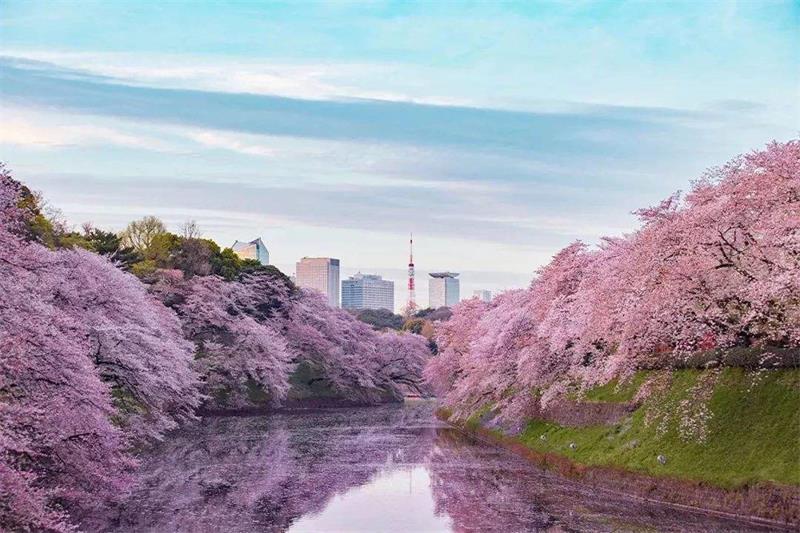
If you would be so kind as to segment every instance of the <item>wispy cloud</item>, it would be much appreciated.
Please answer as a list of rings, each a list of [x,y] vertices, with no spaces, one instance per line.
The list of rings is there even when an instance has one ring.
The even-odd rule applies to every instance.
[[[370,89],[359,86],[358,80],[366,76],[404,76],[419,75],[416,67],[398,64],[341,62],[335,63],[302,63],[280,62],[233,56],[194,56],[159,54],[150,54],[143,58],[140,54],[100,52],[64,52],[0,48],[0,55],[18,61],[20,66],[55,65],[111,82],[129,85],[209,91],[213,92],[258,94],[317,100],[339,100],[348,98],[423,103],[438,105],[478,105],[477,101],[467,98],[429,96],[399,91]]]
[[[64,117],[46,118],[40,113],[32,113],[2,107],[2,128],[0,128],[0,144],[4,144],[45,149],[61,148],[75,146],[92,146],[96,147],[109,146],[117,146],[152,151],[171,151],[174,149],[168,143],[154,137],[125,131],[114,127],[85,123],[81,120],[64,121]]]
[[[197,3],[84,2],[78,10],[72,4],[6,1],[3,6],[0,70],[1,156],[32,186],[41,188],[75,220],[93,219],[117,228],[133,217],[154,212],[171,221],[194,215],[220,243],[261,234],[273,245],[276,259],[290,266],[300,254],[335,254],[347,265],[395,266],[404,264],[406,231],[420,235],[420,256],[430,268],[523,272],[522,280],[558,248],[576,237],[592,241],[604,233],[625,231],[636,224],[629,210],[656,202],[712,165],[771,140],[797,136],[798,12],[794,3],[744,3],[727,10],[715,2],[649,3],[588,2],[558,3],[473,3],[461,5],[376,2],[367,4]]]
[[[273,96],[134,86],[42,63],[33,63],[16,59],[0,60],[3,98],[18,105],[47,106],[70,111],[222,130],[336,140],[351,140],[496,149],[524,150],[556,157],[579,151],[585,156],[601,154],[612,148],[619,155],[639,153],[649,145],[655,152],[655,146],[649,139],[657,137],[663,149],[663,140],[677,139],[700,120],[710,121],[715,118],[704,113],[660,108],[633,108],[606,106],[582,106],[578,109],[555,112],[528,112],[370,100],[324,101]]]
[[[210,130],[191,130],[185,133],[186,137],[206,147],[224,149],[246,155],[268,158],[273,158],[276,154],[275,150],[263,144],[263,140],[258,139],[257,136],[251,135],[232,134],[227,132],[214,131]]]
[[[474,242],[557,247],[575,238],[590,240],[631,227],[630,210],[664,196],[698,174],[704,167],[752,146],[745,139],[729,140],[729,117],[723,112],[563,103],[548,110],[534,112],[357,99],[322,100],[144,86],[44,62],[8,58],[0,61],[3,100],[25,118],[25,112],[52,117],[35,128],[21,126],[0,141],[63,147],[72,143],[121,145],[144,152],[170,149],[169,158],[130,157],[137,174],[120,172],[121,158],[105,163],[112,173],[101,180],[103,160],[88,161],[78,180],[111,205],[151,202],[154,209],[180,211],[213,208],[228,212],[263,213],[307,227],[394,232],[399,221],[411,221],[428,234],[447,239],[467,235]],[[70,180],[36,170],[31,177],[44,188],[58,192]],[[63,199],[73,205],[95,201],[75,191],[64,191]]]

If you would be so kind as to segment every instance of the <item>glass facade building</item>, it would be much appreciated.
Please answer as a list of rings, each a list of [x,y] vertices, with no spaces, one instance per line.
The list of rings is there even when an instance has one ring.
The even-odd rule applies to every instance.
[[[260,264],[265,265],[269,265],[269,252],[266,246],[260,238],[255,239],[255,240],[247,242],[235,241],[231,248],[241,259],[251,259],[259,261]]]
[[[342,282],[342,307],[346,309],[386,309],[393,312],[394,308],[394,282],[383,279],[380,275],[363,274],[359,273]]]
[[[314,289],[324,294],[327,298],[328,304],[334,307],[339,307],[340,265],[339,259],[329,258],[313,258],[305,257],[296,263],[296,283],[299,287]]]

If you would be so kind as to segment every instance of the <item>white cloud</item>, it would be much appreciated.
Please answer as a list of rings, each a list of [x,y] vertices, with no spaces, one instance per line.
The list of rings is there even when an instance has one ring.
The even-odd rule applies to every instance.
[[[0,117],[2,117],[2,128],[0,128],[0,143],[31,148],[49,149],[73,146],[103,146],[110,145],[157,151],[171,151],[172,147],[161,139],[105,125],[89,124],[86,117],[59,114],[55,115],[45,115],[41,113],[29,113],[16,109],[0,108]]]
[[[404,147],[359,141],[333,141],[297,137],[236,133],[219,130],[166,127],[165,130],[207,148],[225,150],[241,154],[268,159],[292,173],[292,181],[283,182],[283,186],[344,187],[350,186],[359,187],[414,188],[454,192],[487,193],[509,192],[510,187],[506,184],[454,179],[423,179],[404,166],[401,170],[392,170],[398,163],[413,155],[416,172],[441,156],[440,152],[431,151],[416,147]],[[259,183],[265,182],[261,177]]]
[[[414,94],[383,89],[358,88],[359,80],[373,77],[388,79],[414,78],[411,73],[419,69],[410,65],[354,62],[336,63],[311,63],[293,64],[237,57],[178,56],[166,54],[149,54],[145,56],[139,54],[98,52],[47,52],[32,50],[0,49],[0,55],[22,59],[46,62],[89,74],[118,79],[126,84],[235,93],[249,93],[319,100],[354,98],[424,103],[437,105],[475,105],[474,101],[468,99]]]
[[[188,138],[197,143],[210,148],[222,149],[253,156],[271,158],[275,157],[276,150],[262,144],[266,139],[262,136],[230,133],[216,130],[188,130],[183,134]]]

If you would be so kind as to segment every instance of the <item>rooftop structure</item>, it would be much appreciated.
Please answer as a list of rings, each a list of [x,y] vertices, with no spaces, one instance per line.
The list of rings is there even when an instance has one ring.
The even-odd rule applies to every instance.
[[[446,272],[430,273],[429,286],[429,307],[433,308],[446,307],[451,307],[459,302],[460,298],[460,284],[457,277],[460,273]]]
[[[429,273],[430,276],[434,278],[455,278],[459,276],[461,274],[447,271],[445,272],[435,272]]]
[[[252,241],[246,242],[236,240],[232,246],[232,249],[236,255],[243,259],[250,259],[258,261],[262,265],[269,265],[269,252],[266,246],[260,237]]]

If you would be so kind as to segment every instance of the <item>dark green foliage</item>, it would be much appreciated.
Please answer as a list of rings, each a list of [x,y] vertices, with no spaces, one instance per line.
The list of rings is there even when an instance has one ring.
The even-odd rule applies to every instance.
[[[356,319],[371,325],[374,329],[379,330],[390,329],[399,330],[403,327],[404,321],[403,317],[393,313],[386,309],[366,309],[355,312]]]
[[[323,398],[336,398],[342,396],[342,392],[335,390],[332,386],[331,381],[325,377],[325,372],[318,364],[313,361],[301,361],[290,376],[289,381],[291,387],[288,393],[287,400],[294,401]]]
[[[142,253],[145,259],[154,261],[160,268],[169,268],[174,267],[174,261],[182,242],[183,238],[171,233],[163,233],[153,237],[152,242]]]
[[[252,404],[260,406],[269,406],[271,402],[270,396],[258,382],[249,377],[245,383],[248,399]]]
[[[145,217],[128,225],[125,231],[119,234],[95,228],[90,224],[85,224],[80,232],[68,230],[57,211],[48,208],[39,196],[23,186],[19,207],[24,214],[25,226],[25,238],[39,242],[52,249],[81,247],[107,257],[121,268],[143,279],[148,279],[159,269],[177,269],[182,271],[187,278],[194,276],[218,275],[229,281],[237,279],[243,274],[265,272],[279,279],[293,291],[297,290],[288,277],[275,267],[270,265],[265,266],[253,259],[242,259],[229,248],[222,249],[213,240],[187,236],[180,236],[166,231],[164,223],[154,217]],[[125,245],[127,241],[135,241],[140,248]]]
[[[436,309],[428,308],[417,311],[414,315],[415,318],[425,319],[432,322],[435,321],[443,321],[448,320],[452,315],[452,310],[448,307],[441,307]]]
[[[81,242],[76,244],[99,254],[107,257],[125,270],[129,270],[132,265],[142,259],[133,248],[123,246],[118,235],[114,233],[87,226],[82,236]]]
[[[230,248],[226,248],[220,251],[217,245],[217,250],[212,255],[210,259],[211,269],[212,273],[220,276],[227,280],[233,280],[238,276],[242,268],[242,260]]]
[[[22,184],[20,192],[20,199],[17,206],[20,210],[25,221],[24,238],[38,242],[52,249],[67,247],[72,245],[72,241],[77,237],[66,230],[62,217],[58,211],[48,208],[39,194],[33,192],[27,187]]]

